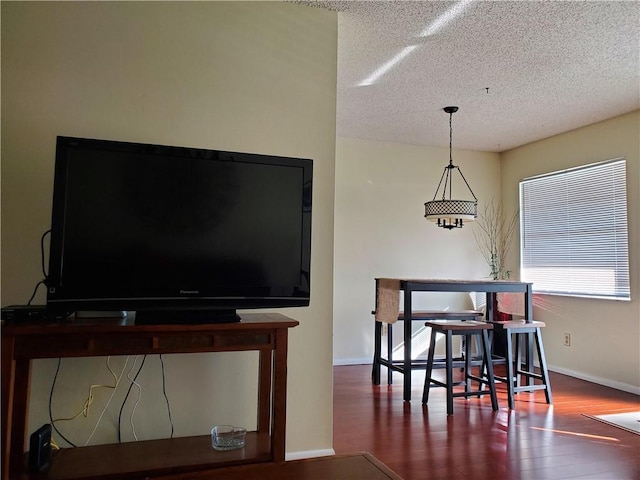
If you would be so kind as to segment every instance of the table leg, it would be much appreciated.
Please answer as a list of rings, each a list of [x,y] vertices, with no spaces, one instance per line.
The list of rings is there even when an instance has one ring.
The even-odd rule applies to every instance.
[[[411,342],[412,332],[412,293],[410,288],[405,287],[404,292],[404,351],[403,374],[403,400],[408,402],[411,400],[412,370],[411,366],[412,362]]]
[[[380,379],[381,367],[380,362],[381,354],[382,332],[382,322],[374,321],[374,355],[372,369],[372,382],[375,386],[380,384]]]
[[[2,467],[1,479],[9,479],[9,466],[12,424],[13,401],[15,374],[15,362],[13,358],[14,342],[14,338],[9,336],[2,336],[1,378],[2,412],[1,424],[2,434],[1,440],[2,444],[2,457],[1,461]]]
[[[387,358],[391,366],[393,362],[393,324],[387,324]],[[393,381],[393,372],[392,368],[388,367],[387,370],[387,384],[391,385]]]
[[[493,317],[496,315],[495,314],[494,309],[494,303],[495,295],[497,295],[493,292],[487,292],[486,295],[486,303],[485,307],[486,313],[485,320],[488,321],[493,321],[497,319]]]
[[[11,428],[9,445],[11,450],[9,458],[10,477],[13,478],[12,472],[21,472],[23,465],[23,460],[25,441],[27,434],[27,426],[29,395],[29,389],[31,365],[30,360],[15,360],[15,365],[14,386],[12,398],[13,405],[10,422]]]
[[[526,335],[525,354],[525,367],[527,371],[532,371],[533,364],[534,338],[534,334],[530,333]],[[532,285],[528,284],[524,293],[525,299],[525,321],[529,322],[533,320],[533,300]],[[529,376],[527,379],[527,385],[529,386],[534,385],[534,378]]]
[[[258,417],[257,421],[258,433],[263,434],[268,434],[270,428],[271,412],[272,366],[272,351],[269,349],[259,350],[259,380],[258,403]]]
[[[271,436],[271,440],[273,461],[277,463],[281,463],[285,461],[286,406],[287,388],[287,361],[288,333],[286,329],[279,329],[276,334],[274,370],[273,401],[273,410]]]
[[[525,313],[524,311],[525,320],[529,321],[533,320],[533,300],[532,285],[528,284],[526,287],[525,296],[524,301],[525,299]]]

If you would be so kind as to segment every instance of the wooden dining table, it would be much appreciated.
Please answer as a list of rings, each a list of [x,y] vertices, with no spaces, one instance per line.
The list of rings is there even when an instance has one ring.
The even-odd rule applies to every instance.
[[[411,401],[411,390],[412,356],[411,345],[412,329],[413,295],[422,292],[486,292],[486,320],[496,320],[495,300],[498,293],[511,293],[522,294],[524,298],[523,316],[525,321],[530,322],[533,318],[532,283],[506,280],[465,280],[443,279],[390,279],[376,278],[376,289],[383,280],[395,280],[398,290],[403,293],[404,329],[404,353],[402,365],[403,381],[403,397],[405,401]],[[532,338],[530,338],[525,353],[525,364],[528,366],[533,364],[533,357]]]

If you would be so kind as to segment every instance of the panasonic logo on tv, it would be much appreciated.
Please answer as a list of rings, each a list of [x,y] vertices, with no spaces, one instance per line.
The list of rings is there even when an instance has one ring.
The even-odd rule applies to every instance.
[[[197,290],[180,290],[180,294],[183,295],[189,295],[197,294],[201,293]]]

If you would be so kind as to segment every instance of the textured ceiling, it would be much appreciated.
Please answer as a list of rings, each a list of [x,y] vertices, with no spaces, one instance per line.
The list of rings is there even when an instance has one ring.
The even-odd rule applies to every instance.
[[[449,117],[441,109],[451,104],[461,109],[453,115],[453,147],[498,152],[622,114],[640,108],[640,1],[499,1],[465,0],[461,2],[429,1],[316,1],[298,2],[338,11],[338,75],[337,132],[340,136],[435,146],[449,146]],[[388,69],[376,79],[370,78],[385,64]],[[402,59],[389,66],[400,55]]]

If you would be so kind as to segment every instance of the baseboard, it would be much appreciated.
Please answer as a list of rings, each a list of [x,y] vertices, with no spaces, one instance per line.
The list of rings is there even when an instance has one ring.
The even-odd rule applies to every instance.
[[[332,449],[325,449],[321,450],[314,450],[285,453],[285,461],[301,460],[302,459],[312,458],[335,455],[335,451]]]
[[[366,357],[368,358],[362,358],[340,359],[333,359],[333,366],[338,366],[357,365],[372,364],[372,358]]]
[[[616,381],[602,377],[593,376],[585,373],[550,365],[547,367],[551,371],[583,380],[593,383],[605,386],[638,395],[640,395],[640,387]]]
[[[593,376],[585,373],[550,365],[547,367],[551,371],[601,385],[634,394],[640,395],[640,387],[633,385],[620,382],[602,377]],[[353,358],[351,359],[334,359],[333,364],[335,366],[340,366],[372,364],[371,358]],[[539,366],[535,360],[535,366]]]

